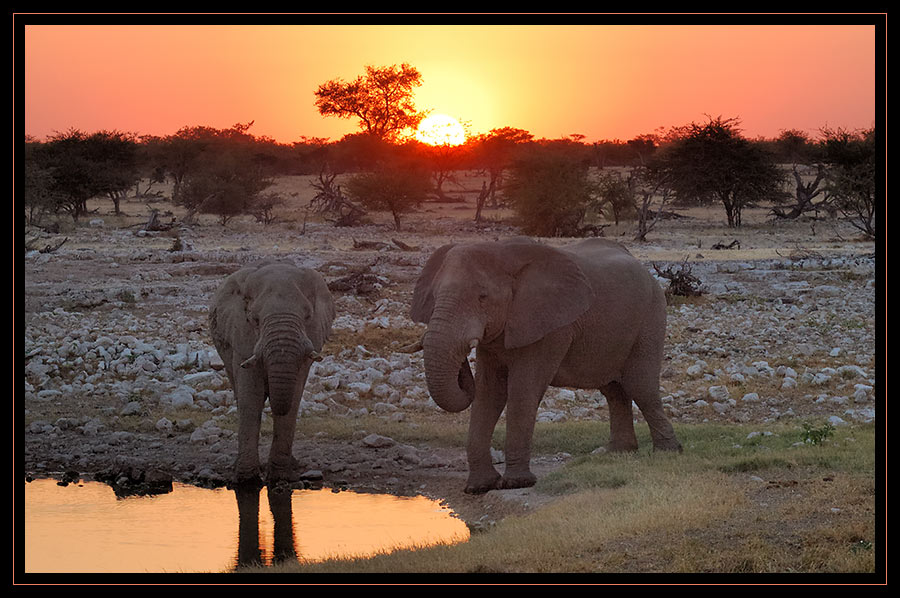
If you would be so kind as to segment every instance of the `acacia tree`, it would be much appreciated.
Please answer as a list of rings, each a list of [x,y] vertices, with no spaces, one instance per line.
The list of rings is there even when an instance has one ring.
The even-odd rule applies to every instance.
[[[647,163],[634,168],[629,176],[628,182],[637,197],[637,228],[634,239],[636,241],[644,242],[648,233],[657,225],[667,203],[671,199],[672,191],[669,182],[670,174],[662,167],[654,156]],[[658,207],[654,213],[651,207],[656,200]]]
[[[873,239],[876,235],[874,220],[877,200],[876,179],[876,158],[878,153],[875,128],[855,133],[842,130],[824,130],[822,144],[828,168],[828,189],[835,198],[839,208],[852,225]]]
[[[54,180],[51,169],[47,164],[40,160],[40,153],[44,145],[31,136],[26,135],[24,150],[24,176],[21,195],[23,206],[26,210],[26,224],[39,225],[44,215],[56,211],[56,199],[53,194]]]
[[[533,135],[525,130],[511,127],[493,128],[488,134],[480,135],[473,140],[473,157],[475,164],[484,169],[488,175],[488,181],[478,199],[476,207],[475,221],[479,223],[484,205],[489,199],[492,206],[497,204],[496,195],[502,184],[502,178],[504,171],[510,167],[514,160],[518,149],[532,140]]]
[[[777,218],[794,219],[805,213],[823,208],[832,210],[831,197],[827,192],[825,185],[826,169],[821,152],[807,134],[801,131],[791,129],[783,130],[773,144],[774,149],[780,162],[790,164],[795,186],[794,195],[795,203],[784,207],[772,207],[772,214]],[[802,172],[811,166],[815,169],[815,174],[811,180]]]
[[[137,163],[137,145],[133,135],[114,131],[100,131],[89,135],[77,129],[71,129],[63,133],[57,133],[31,152],[29,159],[34,161],[37,168],[32,174],[43,172],[42,183],[47,186],[41,191],[54,202],[53,209],[67,211],[75,221],[87,212],[87,201],[96,196],[105,194],[113,199],[116,212],[119,208],[118,201],[125,190],[130,189],[139,178]]]
[[[315,93],[316,99],[315,105],[323,116],[335,116],[339,118],[358,118],[361,131],[379,139],[396,141],[404,130],[415,129],[425,114],[415,109],[412,90],[422,84],[422,77],[418,70],[408,64],[404,63],[399,66],[395,65],[384,67],[366,66],[366,74],[348,83],[338,78],[321,84]]]
[[[137,141],[134,135],[117,131],[98,131],[87,138],[88,152],[90,158],[96,165],[97,184],[102,187],[102,193],[106,194],[113,202],[115,214],[120,214],[120,203],[130,189],[140,178]]]
[[[600,211],[605,211],[613,217],[614,222],[617,226],[620,218],[634,213],[636,208],[635,201],[635,192],[632,178],[625,178],[618,171],[610,170],[602,170],[597,176],[597,193],[599,197],[594,206]]]
[[[783,201],[784,195],[782,188],[783,175],[772,155],[759,145],[753,143],[741,136],[736,119],[724,119],[717,117],[704,124],[693,123],[677,131],[675,141],[661,151],[664,166],[670,175],[670,183],[679,201],[703,203],[719,201],[725,209],[729,227],[740,227],[743,208],[760,201]]]

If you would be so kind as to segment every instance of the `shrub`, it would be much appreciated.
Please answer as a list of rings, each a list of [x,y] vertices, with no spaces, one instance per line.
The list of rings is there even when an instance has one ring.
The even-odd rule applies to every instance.
[[[400,216],[418,207],[432,190],[429,171],[421,165],[411,160],[390,160],[379,165],[372,171],[356,175],[350,178],[345,185],[348,195],[370,210],[381,211],[390,211],[393,216],[396,230],[400,230],[401,226]]]
[[[521,157],[515,164],[504,192],[507,200],[516,212],[526,233],[544,237],[567,236],[577,236],[588,207],[594,199],[595,185],[589,181],[587,164],[558,149],[536,147]]]

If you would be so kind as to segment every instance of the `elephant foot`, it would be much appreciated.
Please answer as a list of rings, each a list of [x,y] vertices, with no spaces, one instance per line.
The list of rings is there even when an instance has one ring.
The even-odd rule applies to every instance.
[[[653,447],[654,451],[663,451],[676,452],[680,453],[683,452],[683,448],[680,442],[674,440],[672,441],[660,442],[654,443]]]
[[[295,467],[270,467],[267,472],[266,479],[268,484],[270,485],[282,482],[293,483],[300,480],[300,473]]]
[[[624,442],[620,441],[612,441],[607,444],[606,448],[608,452],[617,452],[621,453],[628,452],[634,452],[638,450],[638,445],[636,441],[634,442],[628,441]]]
[[[500,480],[499,488],[504,489],[526,488],[534,486],[537,480],[536,476],[530,471],[524,471],[526,472],[514,473],[507,472]]]
[[[500,474],[495,471],[491,474],[481,475],[470,474],[464,492],[470,494],[482,494],[497,488],[501,478]]]
[[[233,479],[233,485],[236,487],[253,489],[254,488],[258,489],[263,486],[262,479],[258,471],[248,470],[236,470]]]
[[[291,455],[286,457],[278,457],[270,459],[267,469],[266,479],[269,484],[284,482],[292,483],[300,480],[299,462]]]

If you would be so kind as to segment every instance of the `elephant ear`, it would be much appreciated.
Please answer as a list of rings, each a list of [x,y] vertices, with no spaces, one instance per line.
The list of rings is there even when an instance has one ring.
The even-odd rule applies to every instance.
[[[315,351],[320,352],[330,333],[332,324],[336,314],[333,298],[330,291],[321,275],[314,271],[309,271],[308,280],[302,286],[303,291],[313,308],[313,318],[306,331]]]
[[[228,276],[215,293],[210,305],[209,314],[210,335],[217,350],[229,352],[238,340],[234,334],[245,329],[246,325],[246,310],[247,298],[243,289],[246,278],[251,273],[251,269],[244,268]],[[227,355],[221,355],[224,360]]]
[[[508,349],[523,347],[536,342],[554,330],[570,324],[590,308],[594,300],[594,293],[589,281],[577,263],[563,252],[541,245],[530,247],[516,247],[517,259],[524,260],[524,265],[516,272],[512,299],[508,312],[505,330],[505,345]]]
[[[410,314],[412,321],[420,323],[427,323],[430,319],[434,306],[433,284],[437,273],[443,264],[446,253],[456,245],[448,244],[437,249],[428,259],[416,283],[412,300]]]

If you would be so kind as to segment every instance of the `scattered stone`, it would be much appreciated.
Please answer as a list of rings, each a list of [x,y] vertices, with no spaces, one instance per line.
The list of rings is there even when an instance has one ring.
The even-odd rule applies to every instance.
[[[393,446],[397,443],[393,439],[373,433],[368,435],[362,439],[362,444],[369,448],[387,448]]]

